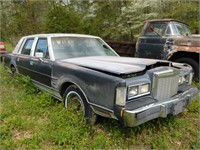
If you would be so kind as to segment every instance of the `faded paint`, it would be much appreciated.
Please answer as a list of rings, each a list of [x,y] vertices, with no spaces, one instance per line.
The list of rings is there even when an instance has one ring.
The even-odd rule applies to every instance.
[[[114,74],[120,75],[124,74],[128,74],[140,72],[145,70],[147,66],[149,66],[155,64],[159,62],[167,62],[165,61],[158,60],[152,59],[141,59],[137,58],[121,57],[116,57],[112,56],[108,57],[109,56],[103,57],[104,56],[101,56],[97,57],[84,57],[61,60],[64,62],[70,63],[84,67],[85,67],[101,71],[103,71]]]
[[[86,109],[90,106],[96,114],[117,119],[121,121],[127,126],[132,126],[141,124],[149,120],[160,117],[167,116],[167,114],[171,114],[175,115],[183,110],[189,103],[184,103],[184,105],[178,105],[178,107],[173,107],[176,100],[177,103],[193,98],[197,93],[199,89],[191,87],[191,83],[188,79],[181,87],[173,82],[175,78],[177,84],[178,82],[176,70],[180,70],[179,76],[184,77],[182,76],[192,77],[191,69],[186,69],[189,67],[173,64],[169,63],[171,62],[152,59],[147,59],[131,58],[115,56],[98,56],[82,57],[59,59],[45,59],[47,58],[40,59],[34,56],[34,51],[28,55],[21,55],[19,50],[15,49],[13,53],[6,55],[5,60],[5,65],[7,69],[12,70],[12,66],[14,66],[18,73],[22,75],[28,75],[37,87],[53,94],[51,95],[61,100],[64,93],[69,85],[72,84],[76,85],[85,97],[87,106]],[[172,92],[167,94],[171,97],[163,103],[152,94],[153,91],[163,93],[172,86],[178,87],[178,92],[174,94]],[[139,97],[130,97],[129,87],[133,87],[135,86],[139,88],[147,83],[150,87],[146,93],[141,93],[137,95]],[[137,76],[127,76],[127,78],[123,78],[120,74],[128,74],[133,72],[138,73]],[[161,106],[166,106],[165,113],[161,115],[159,111]],[[24,39],[31,37],[36,37],[34,42],[37,43],[39,35],[32,36],[24,37]],[[116,100],[123,100],[123,104],[121,106]],[[19,48],[24,46],[23,42],[17,46]],[[161,85],[165,88],[158,88],[155,84]],[[52,47],[49,47],[49,51],[53,53]],[[119,93],[117,93],[120,88],[124,89]],[[167,111],[172,108],[175,110],[169,112]],[[49,33],[46,37],[52,36]],[[33,45],[32,50],[35,50]],[[15,54],[16,50],[19,53]],[[122,96],[117,97],[118,94]],[[142,70],[142,74],[138,74],[141,72]],[[159,106],[156,109],[155,106]],[[171,96],[171,94],[175,95]]]

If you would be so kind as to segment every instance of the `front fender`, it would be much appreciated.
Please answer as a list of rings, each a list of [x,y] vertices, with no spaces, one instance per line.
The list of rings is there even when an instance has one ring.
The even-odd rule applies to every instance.
[[[106,109],[113,110],[113,108],[115,101],[115,97],[116,87],[120,84],[126,81],[123,81],[125,80],[118,77],[90,69],[75,65],[71,64],[66,64],[64,65],[57,65],[53,67],[53,73],[52,86],[61,92],[63,85],[68,82],[77,85],[81,90],[84,94],[87,99],[88,103],[96,106],[96,105]]]

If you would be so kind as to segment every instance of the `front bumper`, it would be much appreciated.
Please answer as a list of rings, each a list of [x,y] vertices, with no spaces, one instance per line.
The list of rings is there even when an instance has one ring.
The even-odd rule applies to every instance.
[[[160,117],[165,118],[170,114],[172,115],[176,115],[184,111],[185,107],[190,104],[191,104],[192,100],[198,93],[198,89],[196,88],[191,88],[186,91],[177,95],[171,99],[167,101],[154,103],[149,105],[132,110],[122,109],[121,112],[122,121],[123,119],[124,126],[128,126],[131,127],[139,125],[153,119],[158,118]]]

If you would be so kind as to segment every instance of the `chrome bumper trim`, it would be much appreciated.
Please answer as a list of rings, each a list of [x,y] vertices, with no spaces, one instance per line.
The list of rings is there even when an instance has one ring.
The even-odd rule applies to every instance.
[[[122,116],[123,122],[124,120],[124,125],[127,126],[131,127],[139,125],[153,119],[161,117],[164,118],[166,118],[168,114],[176,115],[184,111],[185,107],[190,104],[192,103],[192,99],[197,95],[198,91],[198,89],[196,88],[190,88],[190,89],[176,96],[169,100],[164,102],[160,102],[148,105],[134,110],[121,110],[123,111]]]

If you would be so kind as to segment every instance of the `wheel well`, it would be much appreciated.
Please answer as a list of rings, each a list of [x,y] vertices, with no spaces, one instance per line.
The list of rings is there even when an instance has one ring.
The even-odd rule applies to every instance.
[[[178,59],[186,57],[186,58],[190,58],[194,60],[199,63],[199,53],[192,52],[188,52],[180,51],[175,53],[172,55],[173,56],[168,59],[171,61],[176,61]]]
[[[69,86],[74,85],[74,84],[70,82],[66,82],[62,84],[60,92],[61,92],[61,93],[62,98],[64,94],[65,92],[65,91]]]
[[[12,63],[11,65],[11,68],[15,67]]]
[[[11,64],[10,67],[11,72],[13,72],[15,70],[17,73],[17,70],[14,64]]]

